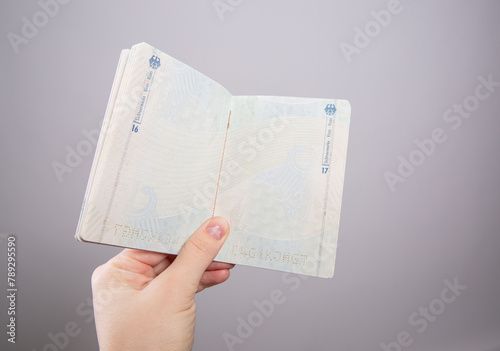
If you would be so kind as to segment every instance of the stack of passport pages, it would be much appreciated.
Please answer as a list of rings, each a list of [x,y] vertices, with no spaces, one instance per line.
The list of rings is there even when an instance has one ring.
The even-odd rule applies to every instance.
[[[215,260],[219,261],[322,277],[331,277],[334,272],[351,107],[347,100],[264,96],[234,96],[222,86],[194,69],[145,43],[140,43],[121,53],[103,122],[77,228],[76,238],[81,241],[177,254],[191,233],[212,216],[224,216],[230,224],[230,235]]]

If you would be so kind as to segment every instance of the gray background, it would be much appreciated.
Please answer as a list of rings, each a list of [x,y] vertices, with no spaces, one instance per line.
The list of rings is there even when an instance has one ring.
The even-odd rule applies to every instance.
[[[0,118],[0,232],[18,236],[18,345],[7,345],[5,331],[1,332],[0,349],[50,350],[48,333],[60,333],[68,322],[75,322],[82,332],[71,340],[66,350],[96,350],[95,324],[77,309],[90,295],[90,277],[93,269],[115,255],[120,249],[77,243],[73,238],[92,160],[92,153],[59,182],[50,164],[64,161],[69,147],[75,149],[84,138],[82,131],[100,127],[120,50],[143,40],[202,72],[237,94],[346,98],[353,106],[336,271],[333,279],[304,279],[295,291],[280,272],[236,266],[228,283],[199,294],[195,350],[228,350],[222,336],[226,332],[237,336],[238,317],[245,319],[256,310],[252,302],[268,299],[272,290],[281,289],[287,298],[236,350],[381,350],[380,343],[395,341],[399,332],[407,331],[414,342],[403,350],[500,350],[500,254],[499,215],[500,87],[455,130],[443,118],[444,111],[473,94],[480,75],[500,82],[500,1],[401,1],[402,11],[348,63],[339,46],[343,42],[353,45],[355,27],[364,28],[373,18],[370,12],[386,9],[388,1],[243,1],[220,19],[211,1],[70,1],[15,54],[7,36],[9,32],[20,34],[24,15],[29,19],[41,9],[36,1],[1,1],[0,5]],[[413,140],[429,138],[434,128],[442,128],[448,138],[392,193],[384,177],[384,172],[397,172],[399,155],[407,158],[417,148]],[[421,334],[409,322],[409,315],[439,299],[446,279],[468,286]],[[6,294],[6,240],[1,237],[0,294]],[[6,324],[6,298],[1,298],[0,321]]]

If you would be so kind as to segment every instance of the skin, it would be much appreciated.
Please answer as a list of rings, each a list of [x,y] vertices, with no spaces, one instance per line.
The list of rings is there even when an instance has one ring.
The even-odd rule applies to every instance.
[[[220,217],[215,217],[206,221],[186,242],[178,256],[138,250],[126,249],[95,270],[92,276],[92,286],[95,320],[100,351],[153,350],[164,350],[175,351],[193,349],[196,311],[195,294],[207,288],[221,283],[227,280],[234,265],[213,261],[229,234],[229,226],[226,220]]]

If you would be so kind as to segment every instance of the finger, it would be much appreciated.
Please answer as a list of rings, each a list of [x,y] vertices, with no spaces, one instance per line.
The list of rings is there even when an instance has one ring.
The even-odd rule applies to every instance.
[[[229,269],[220,269],[222,270],[212,271],[207,271],[203,274],[198,287],[197,292],[199,292],[209,287],[220,284],[224,282],[230,277],[230,273]]]
[[[156,276],[160,274],[166,269],[170,266],[174,259],[175,259],[176,255],[172,255],[168,254],[167,257],[155,266],[154,267],[154,271]]]
[[[169,254],[165,260],[161,262],[156,266],[155,267],[155,272],[157,275],[159,274],[169,266],[177,256],[178,255],[171,255]],[[206,270],[209,271],[217,270],[222,269],[230,269],[234,268],[235,264],[221,262],[217,262],[213,261],[215,262],[210,263]]]
[[[206,270],[208,271],[224,269],[230,269],[234,268],[235,265],[234,264],[219,262],[212,262],[207,268]]]
[[[189,294],[195,294],[203,274],[216,256],[223,245],[229,232],[229,224],[223,217],[213,217],[201,225],[190,237],[186,242],[177,257],[168,269],[157,277],[162,285],[167,286],[171,280],[175,281],[180,289],[185,288]]]
[[[153,267],[166,258],[167,254],[131,249],[125,249],[111,259],[98,270],[100,271],[96,271],[94,280],[97,282],[103,277],[109,277],[107,279],[114,277],[125,283],[129,286],[135,289],[141,289],[153,279],[156,275]]]
[[[156,252],[148,251],[133,249],[125,249],[115,257],[121,256],[125,256],[150,266],[153,267],[165,259],[168,255],[168,254]]]

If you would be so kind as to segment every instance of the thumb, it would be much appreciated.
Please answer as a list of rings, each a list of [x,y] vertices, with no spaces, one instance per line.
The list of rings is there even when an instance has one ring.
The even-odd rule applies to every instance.
[[[190,237],[186,242],[178,255],[167,271],[170,277],[175,276],[180,279],[176,281],[182,281],[182,285],[193,290],[193,296],[197,289],[203,274],[209,265],[214,259],[222,247],[229,233],[229,224],[223,217],[213,217],[202,224]]]

